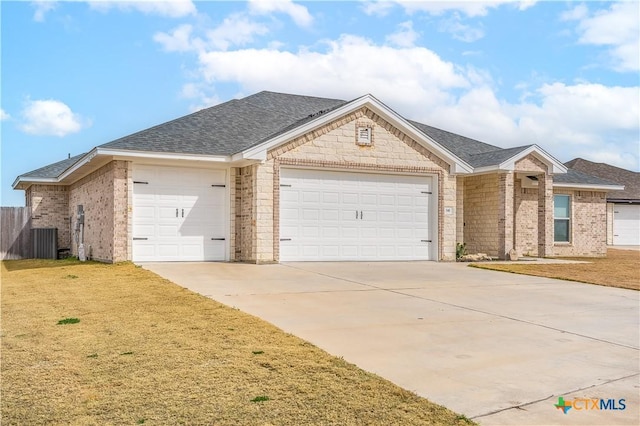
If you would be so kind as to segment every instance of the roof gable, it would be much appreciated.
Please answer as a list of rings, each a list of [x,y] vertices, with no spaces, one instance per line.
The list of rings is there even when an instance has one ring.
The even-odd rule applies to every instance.
[[[323,126],[337,119],[364,107],[383,118],[392,125],[443,160],[451,166],[453,173],[473,171],[471,166],[433,139],[421,131],[408,121],[374,97],[369,94],[333,108],[321,111],[295,123],[277,134],[268,138],[262,143],[250,148],[235,156],[236,160],[245,159],[265,160],[267,156],[267,151],[286,143],[293,139]]]

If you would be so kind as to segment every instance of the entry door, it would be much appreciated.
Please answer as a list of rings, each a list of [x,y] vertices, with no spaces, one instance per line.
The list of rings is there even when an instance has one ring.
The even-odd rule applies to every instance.
[[[222,170],[215,170],[137,165],[133,171],[133,261],[202,261],[225,260],[226,256],[225,207],[226,192],[225,183],[226,172]]]
[[[282,169],[280,179],[280,260],[285,261],[393,260],[430,260],[436,251],[430,227],[430,204],[433,197],[432,177],[327,171],[300,169]]]

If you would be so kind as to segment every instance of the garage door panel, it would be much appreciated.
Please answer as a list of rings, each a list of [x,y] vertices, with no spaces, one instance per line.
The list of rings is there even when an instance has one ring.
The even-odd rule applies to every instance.
[[[298,198],[299,193],[296,191],[291,190],[287,188],[281,188],[280,194],[280,198],[281,202],[289,202],[296,203],[299,201]]]
[[[224,185],[227,171],[156,166],[134,165],[133,180],[148,184],[134,184],[133,195],[133,261],[224,260],[226,255],[226,241],[212,241],[211,238],[226,238],[226,188],[211,185]]]
[[[317,191],[306,191],[302,192],[302,202],[305,203],[318,203],[320,200],[320,193]]]
[[[425,177],[294,169],[283,168],[281,172],[280,181],[282,185],[280,201],[280,237],[291,241],[281,241],[280,260],[366,260],[429,259],[429,245],[419,241],[429,237],[429,194],[422,194],[429,191],[431,178]]]
[[[377,194],[362,194],[360,198],[360,205],[365,206],[377,206],[378,204],[378,198]]]
[[[357,193],[353,193],[349,192],[347,193],[342,193],[342,201],[341,199],[342,204],[346,206],[351,206],[349,205],[355,206],[359,205],[359,197]]]
[[[326,204],[337,204],[339,201],[339,193],[335,192],[323,192],[322,195],[322,202]]]
[[[321,209],[322,220],[328,222],[335,221],[337,222],[340,218],[340,211],[337,209],[323,209],[322,211]]]
[[[134,221],[138,221],[151,220],[156,217],[155,207],[151,206],[143,205],[144,206],[139,206],[134,209],[134,218],[133,216]]]
[[[395,206],[396,204],[396,198],[394,195],[390,195],[381,194],[378,198],[378,204],[381,206]]]
[[[318,221],[320,217],[320,211],[317,209],[303,209],[302,212],[302,220],[305,221]]]
[[[325,226],[321,228],[321,237],[326,240],[331,239],[336,239],[340,237],[340,230],[339,226]]]
[[[178,218],[178,208],[176,207],[170,206],[172,207],[159,207],[156,209],[157,219],[163,220],[164,219],[169,219],[173,220],[177,218]]]
[[[146,238],[151,237],[155,235],[155,226],[146,224],[144,225],[134,225],[136,228],[136,235],[139,237],[144,237]]]
[[[614,205],[613,228],[613,245],[640,245],[640,205],[634,204],[625,205],[621,204]]]
[[[173,243],[168,242],[164,242],[157,245],[157,250],[159,258],[167,257],[176,258],[178,257],[179,249],[177,242]]]
[[[177,224],[174,224],[170,225],[157,225],[156,231],[155,229],[154,232],[159,238],[168,237],[177,237],[178,235],[178,226]]]
[[[320,234],[320,228],[316,226],[306,226],[302,228],[302,237],[305,238],[311,238],[318,237]]]
[[[341,238],[346,240],[353,239],[357,239],[359,235],[359,229],[356,227],[342,226],[341,229]]]

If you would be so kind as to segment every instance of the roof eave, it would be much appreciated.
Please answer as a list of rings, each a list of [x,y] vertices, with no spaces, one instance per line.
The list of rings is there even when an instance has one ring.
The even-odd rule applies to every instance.
[[[451,167],[451,173],[469,173],[473,171],[471,166],[419,130],[405,119],[371,95],[367,94],[345,104],[302,125],[266,141],[258,145],[245,150],[235,155],[239,158],[265,161],[268,150],[287,142],[336,119],[350,112],[355,111],[365,106],[377,114],[394,123],[395,126],[447,162]]]
[[[35,178],[30,178],[23,176],[19,176],[13,181],[12,188],[15,190],[25,190],[33,184],[39,184],[37,183],[46,184],[54,184],[58,183],[57,178],[41,178],[33,177]]]
[[[624,190],[624,186],[616,185],[594,184],[577,183],[563,182],[554,182],[553,185],[554,188],[564,188],[581,189],[585,189],[601,191],[617,191]]]

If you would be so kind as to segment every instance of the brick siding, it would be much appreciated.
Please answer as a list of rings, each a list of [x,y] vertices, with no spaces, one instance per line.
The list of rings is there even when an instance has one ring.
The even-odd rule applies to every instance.
[[[498,174],[488,174],[484,175],[464,177],[464,239],[468,253],[485,253],[491,256],[498,256],[499,251],[498,226],[499,205],[498,192]]]
[[[77,218],[77,206],[82,204],[85,213],[84,242],[86,253],[93,259],[106,262],[117,262],[129,259],[129,187],[129,168],[126,161],[113,161],[104,166],[71,185],[69,193],[69,214],[72,218],[74,229]],[[72,238],[72,253],[77,256],[79,236]]]
[[[553,245],[553,256],[574,256],[597,257],[605,256],[607,248],[607,219],[606,192],[567,190],[555,189],[554,193],[569,195],[571,199],[571,238],[569,243],[557,243]]]
[[[314,130],[268,152],[266,162],[253,167],[252,172],[236,180],[236,259],[264,263],[279,261],[279,175],[281,166],[300,166],[349,170],[380,171],[436,176],[438,184],[438,203],[430,213],[438,216],[438,245],[440,250],[436,257],[443,260],[455,260],[456,226],[456,178],[448,175],[449,165],[376,114],[366,108],[362,108],[318,129]],[[358,125],[372,128],[372,143],[369,147],[356,144],[356,132]],[[453,214],[443,215],[444,207],[452,208]],[[247,198],[254,198],[249,209]],[[249,220],[251,224],[250,233],[248,228]],[[256,182],[247,182],[254,178]]]
[[[69,212],[69,192],[67,186],[59,185],[44,185],[39,184],[31,185],[25,192],[25,205],[31,208],[32,222],[32,228],[57,228],[58,249],[71,248],[71,234]]]

